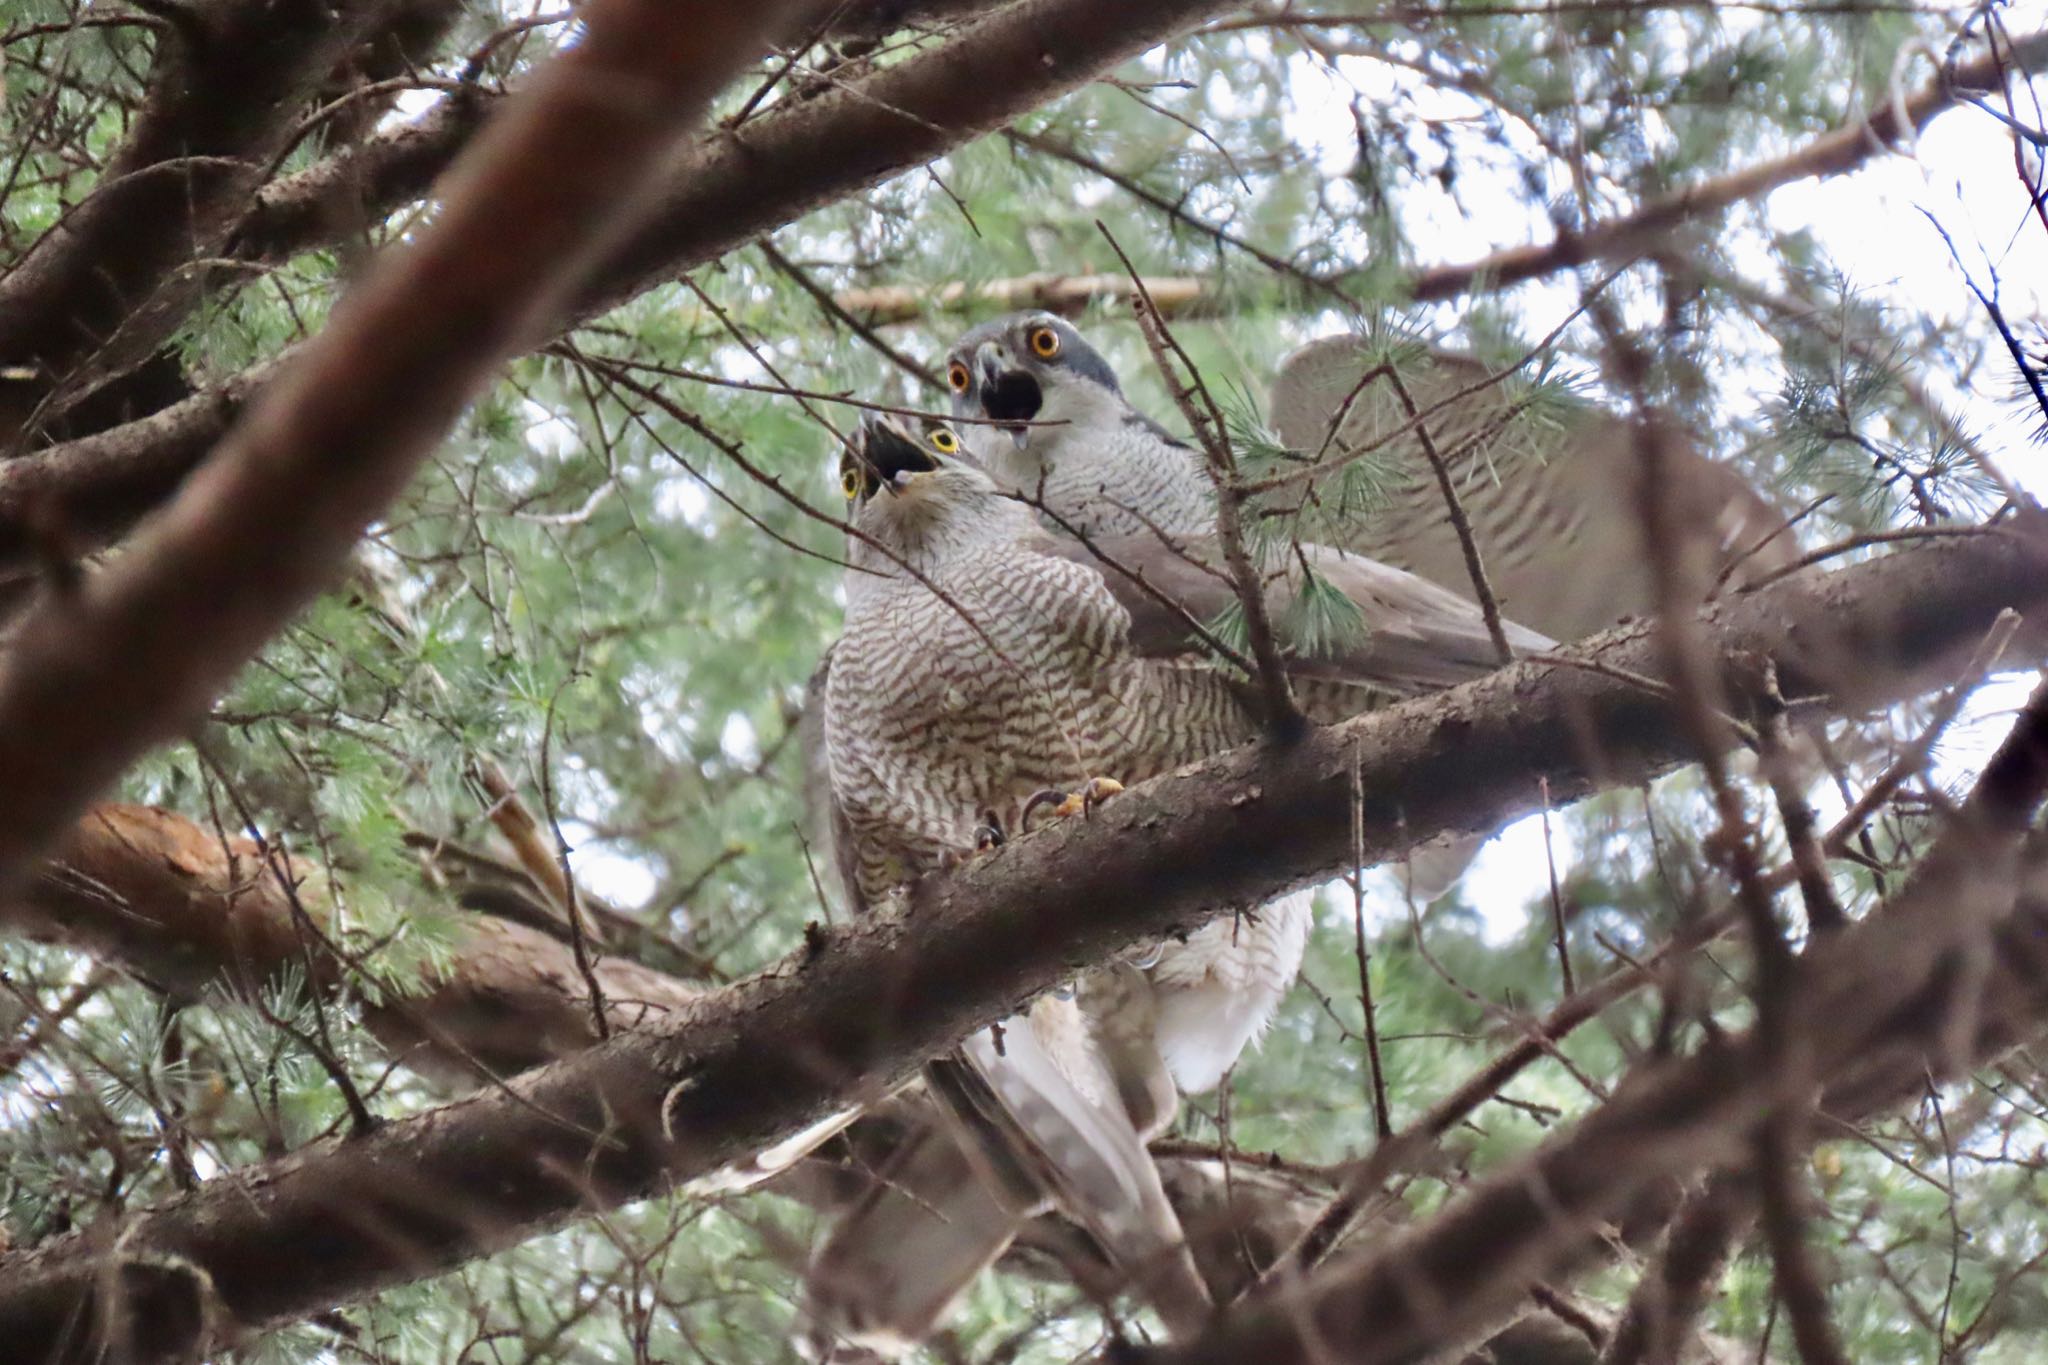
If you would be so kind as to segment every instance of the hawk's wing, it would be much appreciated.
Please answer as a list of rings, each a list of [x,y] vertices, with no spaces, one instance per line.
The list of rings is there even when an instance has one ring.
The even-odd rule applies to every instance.
[[[1401,379],[1449,467],[1502,612],[1561,640],[1577,639],[1653,607],[1651,577],[1637,506],[1637,433],[1630,423],[1590,405],[1539,413],[1519,411],[1526,388],[1511,377],[1495,383],[1481,362],[1447,352],[1427,351],[1399,361]],[[1386,504],[1371,515],[1346,520],[1337,536],[1344,547],[1414,572],[1461,593],[1470,593],[1470,573],[1424,449],[1413,432],[1378,441],[1411,422],[1390,381],[1365,376],[1387,358],[1385,349],[1364,338],[1343,334],[1310,342],[1284,359],[1271,391],[1268,415],[1276,432],[1290,448],[1334,459],[1345,450],[1367,450],[1388,490]],[[1731,468],[1706,458],[1689,438],[1665,427],[1658,434],[1665,444],[1681,524],[1705,529],[1698,563],[1690,566],[1699,595],[1709,592],[1724,568],[1737,585],[1788,564],[1798,552],[1782,513]]]
[[[995,1104],[978,1095],[949,1094],[949,1110],[964,1118],[974,1138],[969,1152],[999,1152],[1027,1163],[1037,1184],[1050,1192],[1064,1211],[1092,1233],[1176,1336],[1191,1332],[1205,1323],[1212,1306],[1142,1135],[1124,1106],[1118,1081],[1092,1039],[1090,1023],[1074,1000],[1042,995],[1025,1015],[1006,1020],[1000,1043],[988,1029],[970,1036],[960,1049]]]
[[[1356,639],[1339,644],[1324,655],[1292,658],[1289,670],[1297,675],[1366,684],[1402,695],[1452,686],[1502,666],[1480,610],[1464,596],[1414,574],[1346,551],[1306,544],[1266,584],[1266,606],[1277,617],[1285,612],[1302,586],[1301,561],[1358,607],[1364,629]],[[1206,625],[1237,600],[1234,586],[1220,569],[1221,547],[1211,538],[1172,543],[1150,532],[1092,538],[1087,544],[1067,537],[1050,537],[1049,548],[1067,559],[1097,567],[1110,591],[1130,615],[1132,648],[1146,656],[1174,656],[1199,648],[1189,620]],[[1503,622],[1510,644],[1520,654],[1543,652],[1555,646],[1547,637],[1510,622]]]
[[[1008,1248],[1029,1213],[1004,1203],[969,1158],[954,1133],[928,1106],[920,1108],[927,1125],[911,1132],[893,1152],[865,1193],[840,1215],[808,1264],[804,1285],[804,1314],[816,1353],[837,1339],[892,1358],[913,1348],[931,1333],[969,1283]]]

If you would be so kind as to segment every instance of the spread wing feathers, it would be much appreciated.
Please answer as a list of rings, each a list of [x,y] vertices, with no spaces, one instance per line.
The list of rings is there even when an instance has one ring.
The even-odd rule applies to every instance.
[[[1146,973],[1153,988],[1157,1047],[1182,1090],[1195,1094],[1213,1088],[1246,1048],[1262,1035],[1299,970],[1312,921],[1312,892],[1296,892],[1278,899],[1250,914],[1216,917],[1181,941],[1168,941]]]
[[[1358,607],[1363,628],[1355,640],[1337,643],[1328,654],[1295,657],[1289,667],[1298,676],[1366,684],[1401,694],[1440,689],[1494,670],[1501,664],[1479,609],[1455,591],[1388,564],[1329,547],[1304,544],[1299,556],[1290,555],[1284,570],[1267,576],[1267,610],[1280,618],[1302,587],[1301,561]],[[1063,537],[1050,538],[1048,547],[1063,557],[1098,567],[1108,588],[1130,616],[1132,647],[1144,656],[1184,655],[1197,647],[1188,619],[1207,625],[1236,601],[1235,587],[1217,567],[1223,558],[1213,538],[1172,545],[1155,534],[1094,537],[1091,545]],[[1553,640],[1507,621],[1508,640],[1518,653],[1544,652],[1554,647]]]
[[[971,1130],[963,1145],[972,1160],[986,1160],[993,1151],[1027,1162],[1033,1187],[1050,1192],[1062,1209],[1093,1234],[1176,1336],[1194,1331],[1206,1321],[1212,1306],[1143,1138],[1123,1107],[1116,1081],[1090,1033],[1088,1021],[1074,1000],[1042,996],[1026,1015],[1005,1021],[999,1046],[992,1030],[973,1034],[960,1048],[972,1071],[952,1073],[942,1098],[948,1111]],[[987,1171],[1004,1195],[1014,1195],[1017,1171]],[[976,1140],[972,1129],[998,1128],[1005,1141]]]
[[[1561,640],[1574,640],[1655,605],[1651,575],[1634,494],[1641,464],[1633,425],[1593,406],[1550,403],[1541,412],[1521,411],[1528,389],[1512,378],[1493,383],[1487,367],[1468,357],[1419,348],[1407,358],[1395,357],[1402,379],[1451,469],[1495,593],[1506,613]],[[1470,574],[1423,448],[1413,433],[1374,443],[1410,423],[1390,383],[1364,376],[1388,356],[1367,339],[1342,334],[1308,343],[1285,359],[1271,390],[1269,418],[1282,441],[1300,451],[1368,450],[1388,501],[1372,515],[1346,518],[1337,534],[1344,548],[1403,567],[1457,591],[1469,591]],[[1689,569],[1698,597],[1709,593],[1724,573],[1737,586],[1779,569],[1798,554],[1784,515],[1731,468],[1706,458],[1686,435],[1665,427],[1656,432],[1666,451],[1681,524],[1709,528]]]
[[[911,1350],[931,1333],[967,1286],[1007,1248],[1027,1215],[1008,1205],[989,1187],[952,1134],[934,1120],[904,1139],[861,1198],[843,1213],[811,1260],[804,1283],[804,1336],[814,1358],[831,1358],[834,1345],[844,1343],[891,1358]]]

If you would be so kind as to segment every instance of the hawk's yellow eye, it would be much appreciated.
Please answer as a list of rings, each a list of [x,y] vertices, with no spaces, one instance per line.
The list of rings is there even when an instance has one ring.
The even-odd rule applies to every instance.
[[[933,448],[943,454],[954,454],[959,448],[959,439],[949,428],[940,427],[932,430],[927,437]]]
[[[1042,358],[1048,359],[1058,355],[1061,344],[1059,335],[1052,327],[1040,326],[1032,330],[1028,339],[1032,352]]]
[[[852,463],[842,464],[842,489],[845,497],[850,501],[858,499],[863,490],[865,481],[862,470]]]
[[[958,361],[953,361],[948,367],[948,384],[954,392],[965,392],[970,385],[971,375],[966,365]]]

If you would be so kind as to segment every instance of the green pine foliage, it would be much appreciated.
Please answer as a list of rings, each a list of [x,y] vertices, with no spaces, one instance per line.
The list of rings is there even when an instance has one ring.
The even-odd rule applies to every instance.
[[[254,831],[316,870],[353,966],[338,996],[291,981],[177,1004],[66,949],[0,937],[0,1235],[17,1247],[88,1226],[348,1127],[333,1063],[385,1119],[444,1103],[448,1093],[389,1060],[361,1013],[455,968],[467,915],[428,849],[442,842],[505,862],[476,773],[490,760],[559,828],[580,889],[646,929],[649,961],[707,964],[706,983],[745,975],[798,945],[831,870],[806,834],[795,732],[806,679],[838,626],[843,544],[836,442],[858,418],[848,403],[733,386],[769,385],[943,412],[946,400],[824,311],[766,252],[748,247],[643,295],[506,369],[362,547],[354,573],[270,645],[186,737],[140,762],[120,791],[234,837]],[[1561,325],[1557,348],[1519,373],[1498,478],[1557,449],[1589,402],[1620,406],[1568,278],[1421,307],[1402,294],[1406,272],[1614,215],[1648,196],[1783,153],[1884,93],[1905,43],[1947,43],[1955,17],[1895,9],[1795,12],[1588,6],[1526,15],[1474,0],[1396,22],[1216,29],[1183,39],[1015,123],[1018,131],[1109,168],[1156,203],[999,132],[773,232],[773,248],[822,291],[966,289],[874,330],[923,365],[982,315],[978,287],[1032,275],[1120,275],[1112,238],[1145,276],[1200,279],[1201,301],[1170,321],[1223,407],[1246,481],[1302,467],[1259,416],[1275,363],[1292,345],[1345,328],[1374,337],[1396,369],[1440,342],[1504,368]],[[1324,889],[1303,982],[1230,1082],[1228,1143],[1243,1161],[1275,1153],[1321,1195],[1374,1135],[1358,953],[1361,924],[1393,1123],[1411,1122],[1562,998],[1554,911],[1581,982],[1655,950],[1714,895],[1705,794],[1684,774],[1551,815],[1559,888],[1525,827],[1481,878],[1431,907],[1408,907],[1388,876]],[[1676,236],[1678,261],[1634,261],[1608,294],[1659,355],[1652,396],[1807,519],[1805,541],[1986,514],[2001,498],[1963,446],[1971,416],[1933,410],[1907,376],[2011,374],[1995,336],[1963,303],[1865,298],[1888,282],[1837,277],[1823,240],[1774,232],[1746,205]],[[815,1211],[777,1194],[652,1198],[223,1354],[244,1362],[783,1360]],[[2017,1365],[2048,1351],[2048,1193],[2039,1070],[2029,1056],[1820,1149],[1809,1228],[1850,1358],[1872,1365],[1950,1359]],[[6,89],[0,150],[0,269],[12,265],[93,187],[139,110],[158,34],[143,23],[71,28],[64,0],[13,0],[0,10]],[[1748,1020],[1743,953],[1723,945],[1686,967],[1675,1018],[1649,993],[1608,1010],[1453,1130],[1427,1168],[1402,1174],[1400,1217],[1420,1216],[1568,1123],[1640,1058]],[[171,349],[194,384],[220,381],[317,331],[364,256],[418,227],[418,206],[272,268],[217,261]],[[984,1276],[928,1360],[1074,1361],[1105,1340],[1100,1305],[1041,1275]],[[1334,520],[1384,514],[1396,462],[1367,452],[1320,481],[1317,502],[1255,501],[1248,526],[1261,567],[1279,573]],[[567,31],[560,22],[493,43],[529,6],[473,0],[415,94],[422,106],[450,81],[513,84]],[[1741,1248],[1706,1324],[1748,1359],[1794,1360],[1760,1244]],[[1865,869],[1837,880],[1854,915],[1885,896],[1932,830],[1924,791],[1874,824]],[[1146,412],[1183,427],[1127,308],[1098,302],[1077,318]],[[1311,657],[1357,642],[1361,612],[1311,568],[1276,623],[1288,648]],[[1757,315],[1729,280],[1811,301],[1818,326]],[[1224,1107],[1211,1095],[1186,1104],[1175,1137],[1222,1143]],[[1596,1311],[1613,1312],[1634,1280],[1619,1271],[1575,1286]],[[1244,651],[1244,613],[1233,605],[1208,627]],[[73,992],[84,998],[59,1028],[37,1023]],[[310,138],[285,156],[287,172],[323,154]]]

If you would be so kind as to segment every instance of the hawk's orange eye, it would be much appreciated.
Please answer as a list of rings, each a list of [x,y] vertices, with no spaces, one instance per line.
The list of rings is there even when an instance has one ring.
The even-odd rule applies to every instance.
[[[1053,328],[1041,326],[1032,330],[1028,338],[1030,347],[1033,353],[1042,358],[1050,359],[1059,353],[1061,343],[1059,335]]]
[[[957,360],[949,364],[948,375],[948,382],[953,392],[965,392],[970,384],[971,376],[966,366]]]

